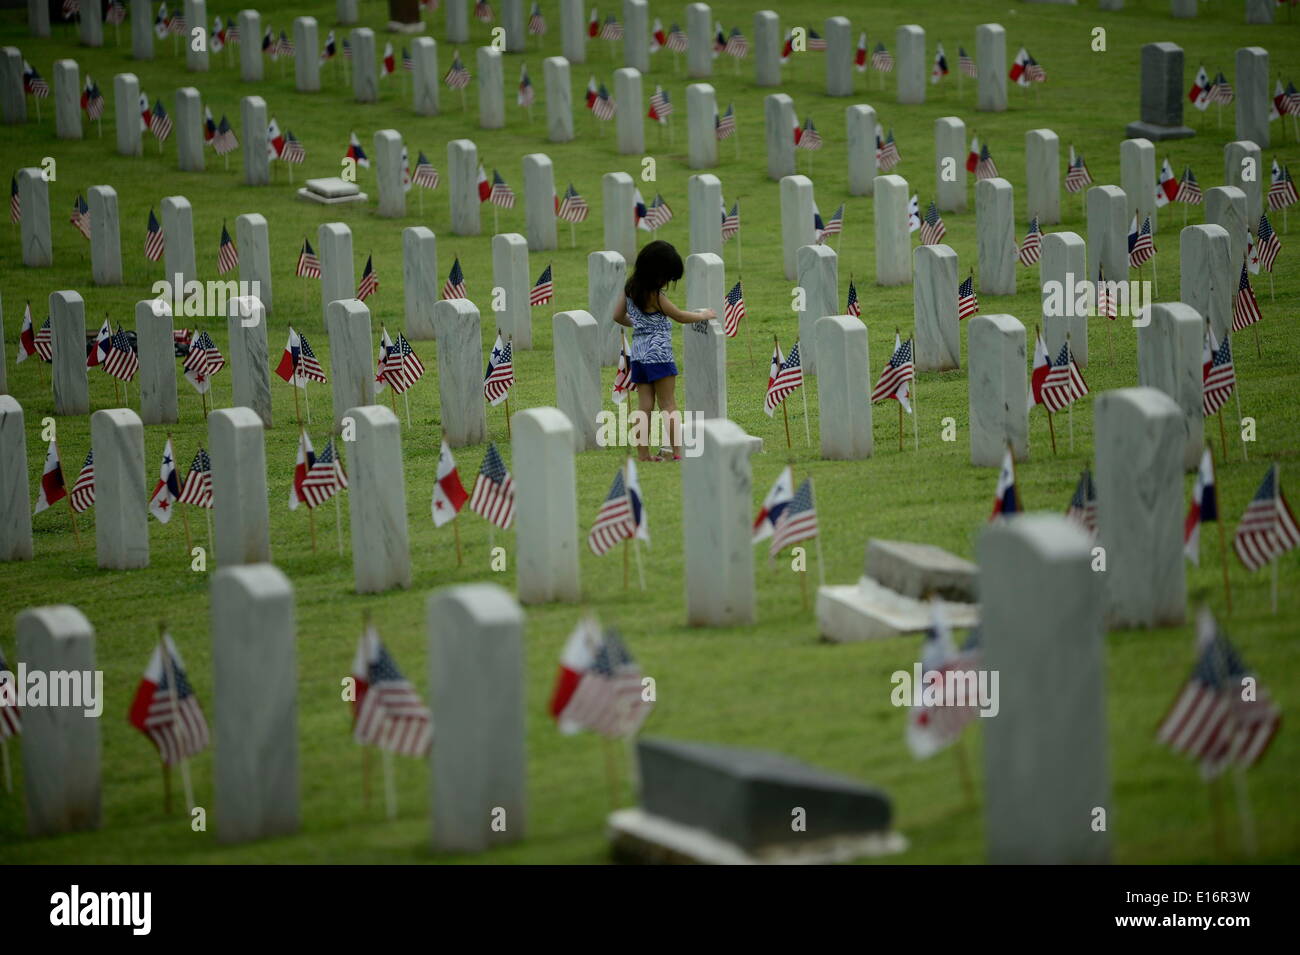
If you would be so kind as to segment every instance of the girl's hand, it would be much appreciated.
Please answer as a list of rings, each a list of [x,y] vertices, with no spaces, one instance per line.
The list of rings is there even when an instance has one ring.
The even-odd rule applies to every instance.
[[[697,313],[699,317],[697,320],[702,322],[712,320],[717,317],[715,310],[710,308],[706,308],[701,310]]]

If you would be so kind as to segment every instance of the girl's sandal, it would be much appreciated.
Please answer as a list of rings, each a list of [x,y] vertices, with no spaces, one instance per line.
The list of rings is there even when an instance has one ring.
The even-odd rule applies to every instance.
[[[674,454],[671,460],[674,461],[680,461],[683,459],[683,455]]]
[[[659,455],[655,455],[647,458],[642,459],[638,459],[638,463],[662,462],[666,459]]]

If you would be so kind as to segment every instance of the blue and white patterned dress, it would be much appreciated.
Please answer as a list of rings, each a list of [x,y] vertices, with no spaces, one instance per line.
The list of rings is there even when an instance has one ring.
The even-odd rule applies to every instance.
[[[626,313],[633,326],[630,360],[647,366],[660,365],[675,365],[672,340],[672,323],[668,316],[661,311],[647,314],[641,311],[629,296],[626,300]],[[668,374],[676,374],[675,368]]]

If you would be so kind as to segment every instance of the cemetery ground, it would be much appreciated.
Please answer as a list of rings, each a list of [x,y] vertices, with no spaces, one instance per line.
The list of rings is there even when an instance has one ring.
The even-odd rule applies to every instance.
[[[657,235],[688,251],[685,56],[655,53],[643,94],[662,84],[675,103],[673,137],[647,120],[646,143],[658,180],[642,181],[642,157],[617,155],[613,128],[580,107],[588,73],[612,88],[622,49],[589,40],[587,65],[572,65],[577,139],[547,143],[542,58],[559,53],[558,13],[544,3],[550,32],[524,54],[505,55],[507,127],[478,129],[476,94],[441,89],[442,115],[423,119],[412,112],[407,74],[382,78],[378,105],[354,104],[339,58],[323,67],[320,94],[295,93],[292,63],[268,63],[263,84],[239,82],[237,55],[213,54],[210,73],[188,74],[169,37],[146,63],[130,59],[129,27],[99,50],[80,47],[66,25],[42,41],[27,36],[22,10],[0,11],[0,38],[50,77],[54,60],[72,56],[108,97],[103,139],[89,122],[81,142],[55,140],[53,98],[42,103],[43,121],[4,129],[4,172],[58,160],[50,191],[54,268],[21,268],[16,226],[0,234],[8,390],[24,405],[32,493],[45,458],[40,419],[53,414],[48,367],[12,364],[25,299],[39,326],[51,291],[74,288],[85,297],[88,330],[107,317],[131,329],[134,307],[164,271],[141,254],[146,221],[165,196],[186,195],[193,206],[200,279],[216,279],[218,237],[239,213],[260,212],[269,220],[275,297],[267,335],[273,363],[292,323],[330,370],[318,281],[293,276],[299,248],[323,221],[351,226],[357,276],[371,254],[381,287],[369,301],[374,327],[403,328],[401,229],[424,224],[438,234],[439,283],[458,255],[491,348],[491,207],[476,238],[450,234],[445,142],[470,137],[489,176],[498,169],[520,198],[499,216],[501,232],[524,232],[522,155],[549,154],[560,193],[571,181],[593,209],[571,248],[568,224],[559,222],[560,250],[530,253],[532,278],[553,262],[556,302],[533,310],[534,348],[516,351],[511,410],[555,404],[551,313],[587,307],[587,253],[602,248],[601,175],[626,170],[647,200],[661,193],[676,215]],[[317,509],[314,554],[306,509],[286,509],[297,444],[292,389],[273,376],[275,426],[265,432],[273,560],[292,580],[296,598],[302,830],[295,836],[228,848],[191,829],[181,806],[165,817],[157,752],[125,719],[141,672],[165,619],[209,718],[212,702],[208,572],[193,572],[181,522],[150,523],[150,567],[122,573],[96,569],[92,510],[80,517],[80,548],[63,505],[34,517],[36,560],[0,566],[0,647],[14,661],[13,618],[23,608],[71,602],[91,620],[104,679],[102,829],[38,841],[25,835],[21,760],[15,759],[14,794],[0,793],[0,863],[459,862],[428,850],[428,765],[398,758],[399,819],[386,821],[378,773],[363,804],[362,751],[350,738],[350,707],[339,698],[367,610],[404,674],[426,692],[425,600],[431,589],[486,578],[514,590],[513,532],[494,534],[508,554],[504,573],[489,569],[489,525],[466,509],[459,518],[465,565],[457,567],[451,526],[435,529],[428,515],[440,437],[434,342],[412,342],[429,372],[409,393],[411,427],[399,399],[414,585],[370,597],[354,594],[344,500],[344,557],[336,549],[335,507]],[[825,97],[823,53],[794,54],[780,86],[825,137],[823,150],[798,155],[824,218],[847,203],[838,249],[841,303],[853,276],[871,341],[864,393],[913,319],[912,286],[876,287],[871,198],[848,196],[844,108],[868,102],[899,144],[902,174],[925,209],[934,191],[934,119],[960,115],[1016,188],[1017,239],[1026,230],[1024,132],[1045,126],[1085,156],[1095,184],[1117,183],[1124,125],[1137,118],[1139,47],[1166,39],[1186,50],[1186,88],[1199,65],[1231,72],[1236,48],[1263,45],[1285,83],[1300,64],[1300,24],[1245,27],[1239,3],[1202,3],[1198,20],[1172,20],[1162,0],[1131,0],[1121,12],[1003,2],[821,3],[780,10],[783,29],[841,15],[892,49],[896,26],[916,22],[945,47],[952,71],[920,107],[897,105],[893,77],[855,73],[852,98]],[[822,644],[787,553],[771,568],[759,548],[757,625],[697,630],[685,626],[680,463],[653,463],[639,468],[653,543],[642,550],[646,589],[624,587],[623,555],[581,553],[584,604],[621,631],[658,693],[645,734],[771,749],[884,788],[911,848],[885,861],[975,863],[985,859],[982,811],[965,798],[952,751],[916,762],[904,743],[905,712],[890,705],[890,674],[918,660],[920,637],[844,645]],[[806,445],[801,395],[789,398],[791,450],[780,420],[761,411],[774,333],[786,352],[798,335],[789,282],[782,277],[778,185],[765,177],[762,99],[748,58],[737,73],[726,56],[713,63],[719,109],[735,102],[739,143],[720,142],[716,169],[727,205],[741,199],[743,270],[734,239],[724,249],[728,287],[741,276],[748,316],[727,349],[729,416],[766,446],[753,460],[754,508],[784,465],[815,479],[827,583],[856,581],[868,536],[929,542],[969,558],[990,511],[997,470],[970,466],[965,341],[962,370],[918,375],[919,452],[908,420],[901,452],[895,403],[874,406],[874,456],[861,462],[822,461],[817,451],[817,388],[805,387],[813,444]],[[1210,799],[1194,765],[1155,743],[1155,728],[1193,663],[1193,606],[1206,600],[1287,717],[1300,710],[1300,556],[1282,558],[1276,615],[1270,612],[1269,571],[1251,574],[1230,556],[1233,613],[1225,613],[1216,528],[1204,528],[1201,567],[1188,566],[1189,623],[1176,628],[1108,633],[1106,685],[1115,862],[1130,863],[1246,862],[1226,780],[1227,848],[1216,853]],[[243,187],[239,151],[225,164],[207,150],[205,173],[177,172],[175,137],[131,159],[114,151],[112,76],[129,71],[171,111],[176,87],[195,85],[215,117],[230,116],[241,139],[239,98],[254,92],[308,150],[293,179],[337,175],[352,131],[370,153],[376,129],[399,129],[413,159],[422,150],[444,176],[438,191],[408,194],[404,219],[379,219],[371,170],[359,171],[370,203],[327,208],[299,201],[280,162],[269,188]],[[604,821],[612,803],[601,739],[560,736],[546,710],[561,646],[585,608],[556,604],[526,608],[528,837],[474,861],[595,863],[608,858]],[[1222,462],[1217,421],[1205,422],[1218,473],[1220,510],[1229,536],[1271,461],[1278,461],[1292,502],[1300,502],[1300,374],[1295,343],[1300,302],[1300,225],[1290,234],[1274,219],[1283,247],[1273,276],[1251,276],[1265,320],[1233,342],[1243,413],[1256,424],[1245,462],[1233,402],[1226,407],[1227,463]],[[1041,407],[1030,412],[1031,454],[1016,470],[1026,509],[1064,512],[1081,469],[1093,465],[1092,404],[1100,391],[1137,384],[1136,331],[1125,321],[1090,320],[1089,397],[1056,419],[1056,456]],[[1247,776],[1262,863],[1300,861],[1300,735],[1287,719],[1270,752]],[[1030,91],[1010,85],[1008,112],[976,113],[974,79],[958,94],[957,47],[974,53],[976,24],[993,21],[1006,26],[1008,55],[1026,45],[1050,76]],[[117,189],[126,284],[99,288],[91,284],[88,244],[65,219],[76,195],[99,183]],[[1223,183],[1223,144],[1234,139],[1231,107],[1218,125],[1215,107],[1186,113],[1198,136],[1156,146],[1178,174],[1190,164],[1204,189]],[[151,475],[170,431],[180,467],[208,442],[198,394],[180,381],[181,423],[145,429],[146,465]],[[577,455],[579,530],[583,537],[626,451],[606,448]],[[1182,206],[1159,210],[1157,301],[1176,301]],[[981,312],[1040,322],[1038,267],[1018,268],[1016,296],[979,295]],[[64,475],[72,482],[90,445],[89,417],[56,418]],[[261,22],[277,32],[307,13],[341,38],[332,2],[275,4]],[[943,216],[963,279],[975,260],[974,181],[967,213]],[[91,370],[91,410],[138,404],[137,386],[119,403],[112,378]],[[753,0],[713,2],[714,19],[752,35]],[[308,385],[316,450],[328,439],[329,386]],[[1264,157],[1300,167],[1300,145],[1275,121]],[[531,122],[512,97],[521,62],[527,65],[539,97]],[[211,807],[212,750],[192,760],[196,802]],[[206,328],[228,357],[225,318],[176,316],[176,327]],[[361,23],[401,50],[378,3],[362,3]],[[1087,233],[1079,196],[1062,193],[1062,230]],[[452,60],[442,11],[426,16],[444,72]],[[510,464],[505,418],[501,407],[488,409],[490,435]],[[978,729],[963,738],[978,793],[984,770]],[[470,71],[489,28],[471,19],[472,42],[459,49]],[[468,488],[485,447],[455,451]],[[650,16],[684,23],[684,4],[651,3]],[[617,749],[620,804],[631,804],[626,751]],[[210,403],[230,405],[229,368],[217,375]],[[818,582],[817,548],[808,546],[809,605]],[[203,512],[191,510],[194,543],[208,546]],[[1092,50],[1093,27],[1107,28],[1106,52]],[[208,5],[210,15],[233,16],[239,5]]]

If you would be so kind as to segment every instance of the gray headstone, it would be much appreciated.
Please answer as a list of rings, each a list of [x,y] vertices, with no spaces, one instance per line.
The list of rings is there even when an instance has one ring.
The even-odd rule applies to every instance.
[[[1184,623],[1186,587],[1182,550],[1184,504],[1182,470],[1186,438],[1182,411],[1171,397],[1153,388],[1128,388],[1101,392],[1094,403],[1098,538],[1107,555],[1108,621],[1113,628],[1172,626]]]
[[[873,195],[874,180],[878,172],[875,144],[875,137],[877,122],[876,113],[873,107],[861,104],[847,107],[845,114],[848,168],[849,195]]]
[[[22,215],[20,226],[23,265],[30,267],[48,267],[53,265],[48,186],[40,167],[20,168],[17,174]]]
[[[400,218],[406,215],[406,190],[403,183],[405,169],[403,159],[403,143],[401,134],[395,129],[381,129],[374,133],[375,165],[375,178],[378,194],[378,216],[388,218]]]
[[[81,295],[75,291],[64,290],[51,293],[49,297],[49,312],[52,336],[52,352],[51,373],[55,414],[63,416],[82,415],[89,413],[88,376],[86,362],[85,306]]]
[[[499,329],[512,339],[515,348],[532,349],[531,308],[528,300],[532,284],[527,239],[516,233],[503,233],[492,236],[493,286],[504,290],[503,309],[495,315]]]
[[[825,63],[826,96],[848,96],[853,94],[853,68],[854,46],[850,23],[847,17],[833,16],[825,20],[825,37],[827,44]]]
[[[204,115],[199,91],[191,86],[177,89],[175,100],[175,126],[177,142],[178,168],[182,171],[200,172],[204,170]]]
[[[3,112],[3,122],[10,125],[27,122],[27,107],[23,79],[23,58],[21,53],[16,47],[6,46],[0,53],[0,106]]]
[[[958,260],[956,252],[947,245],[918,245],[914,252],[914,289],[915,359],[916,369],[923,371],[942,371],[960,368],[960,330],[957,312]]]
[[[423,116],[433,116],[438,114],[440,109],[440,90],[441,78],[438,67],[437,41],[430,37],[417,37],[412,42],[413,69],[412,78],[413,107],[416,114]]]
[[[693,323],[683,327],[683,368],[685,383],[684,409],[709,418],[725,419],[727,415],[726,339],[722,323],[725,292],[725,267],[721,257],[710,252],[688,255],[685,262],[686,308],[693,311],[711,307],[718,317],[707,322]]]
[[[864,569],[865,575],[898,594],[918,599],[933,595],[947,601],[973,603],[978,600],[977,565],[935,546],[907,541],[899,541],[870,538],[867,544]]]
[[[322,223],[318,228],[318,248],[321,267],[321,293],[323,317],[328,317],[328,305],[334,301],[354,298],[357,290],[353,259],[353,247],[351,230],[345,223]],[[352,405],[344,404],[336,406],[341,410]]]
[[[1269,62],[1269,52],[1260,46],[1237,49],[1235,67],[1236,99],[1236,139],[1255,142],[1262,150],[1270,147],[1269,114],[1271,104]]]
[[[82,90],[79,68],[75,60],[67,59],[55,60],[53,67],[53,97],[55,101],[55,129],[57,138],[61,139],[78,140],[82,138],[82,122],[80,104],[80,97]]]
[[[302,55],[295,54],[295,89],[299,92],[320,92],[320,58],[312,52],[320,49],[317,20],[313,17],[307,16],[295,17],[293,30],[295,51],[303,51]]]
[[[501,24],[505,31],[506,50],[514,54],[526,51],[527,35],[525,31],[525,21],[524,0],[503,0],[501,11]]]
[[[1088,280],[1096,283],[1104,268],[1104,276],[1107,282],[1127,282],[1128,266],[1127,233],[1132,214],[1125,191],[1114,185],[1102,185],[1089,188],[1086,199],[1088,231]]]
[[[1274,9],[1275,3],[1268,0],[1246,0],[1246,23],[1254,25],[1268,25],[1274,23]]]
[[[1213,224],[1187,226],[1183,229],[1180,238],[1180,283],[1179,300],[1194,309],[1209,322],[1217,340],[1221,342],[1231,329],[1233,300],[1239,281],[1240,265],[1235,265],[1231,253],[1231,242],[1228,231],[1221,226]]]
[[[1128,125],[1125,133],[1130,137],[1158,141],[1187,138],[1195,135],[1195,131],[1183,124],[1183,77],[1184,57],[1182,48],[1171,42],[1146,43],[1142,48],[1141,71],[1141,107],[1140,120]],[[1173,16],[1178,17],[1179,1],[1175,0]]]
[[[687,60],[687,76],[693,78],[702,78],[710,76],[712,71],[714,29],[711,8],[705,3],[689,3],[686,8],[686,29],[688,41]]]
[[[432,845],[436,851],[476,852],[522,840],[526,832],[526,788],[524,613],[513,597],[496,584],[476,583],[444,588],[431,594],[427,601],[428,669],[432,717],[436,729],[431,758]]]
[[[154,18],[152,0],[130,0],[130,16],[133,58],[137,60],[153,60]],[[260,37],[260,32],[249,36],[255,35]]]
[[[597,349],[601,366],[614,366],[618,363],[622,339],[623,327],[613,322],[613,312],[618,303],[623,300],[627,269],[627,260],[616,251],[600,251],[590,253],[588,257],[588,311],[596,320],[601,329],[600,343]]]
[[[512,463],[516,473],[529,475],[517,485],[515,514],[517,585],[518,600],[526,605],[555,601],[576,602],[581,599],[578,543],[574,429],[568,417],[558,408],[542,407],[518,411],[512,418]],[[579,315],[594,323],[590,316],[580,312],[556,315],[557,327],[562,315]]]
[[[532,153],[522,157],[525,201],[527,248],[532,251],[554,250],[558,248],[556,208],[554,200],[555,190],[553,166],[549,156],[541,153]]]
[[[266,428],[272,427],[272,398],[268,357],[268,335],[265,311],[260,301],[252,296],[242,297],[238,296],[228,300],[227,323],[229,346],[228,360],[232,382],[232,406],[250,408],[257,414]]]
[[[351,25],[358,22],[358,16],[359,0],[336,0],[336,17],[338,22],[343,25]]]
[[[101,3],[91,1],[83,5],[79,4],[78,10],[79,32],[81,44],[88,47],[103,47],[103,8]],[[187,0],[185,5],[187,13],[193,0]],[[201,16],[197,21],[191,20],[187,22],[204,22]],[[200,6],[203,0],[199,0]]]
[[[629,174],[621,172],[605,173],[602,179],[602,212],[604,248],[617,252],[626,261],[635,261],[637,242],[634,208],[634,182]]]
[[[687,610],[687,623],[691,626],[730,626],[754,623],[755,615],[754,551],[752,541],[752,485],[749,437],[739,425],[729,420],[706,420],[696,425],[700,454],[684,458],[682,478],[683,521]]]
[[[477,307],[467,299],[439,300],[434,306],[434,325],[437,336],[438,377],[441,417],[444,438],[452,448],[483,443],[487,439],[486,406],[482,385],[483,369],[480,314]]]
[[[496,129],[503,128],[505,124],[504,87],[502,53],[490,47],[480,47],[477,51],[477,71],[476,83],[478,90],[479,126],[484,129]]]
[[[224,567],[237,564],[255,564],[270,560],[269,522],[263,423],[259,416],[250,408],[235,407],[212,411],[208,416],[209,447],[212,467],[214,546],[217,565]]]
[[[845,315],[830,315],[817,320],[814,335],[818,367],[817,380],[819,416],[820,452],[823,459],[852,460],[870,457],[873,452],[872,413],[868,382],[864,381],[862,369],[870,367],[867,328],[858,318]]]
[[[60,698],[49,705],[25,707],[22,711],[22,757],[28,831],[34,838],[71,832],[99,829],[102,823],[100,720],[87,715],[86,700],[71,702]],[[17,655],[30,670],[45,673],[96,673],[94,629],[81,611],[69,604],[26,609],[16,616]]]
[[[240,843],[296,833],[300,824],[299,790],[295,597],[292,584],[280,570],[269,563],[251,562],[249,566],[223,566],[214,576],[211,584],[213,701],[215,743],[213,765],[217,840],[222,843]]]
[[[568,142],[574,138],[574,129],[571,98],[569,61],[562,57],[553,56],[545,59],[543,65],[547,118],[547,137],[550,142]]]
[[[210,36],[208,32],[208,22],[206,0],[185,0],[183,7],[188,32],[181,38],[185,53],[186,69],[191,72],[207,72],[209,68],[209,50]],[[192,31],[197,28],[203,29],[204,42],[200,45],[193,42],[194,37]],[[298,46],[297,49],[314,50],[318,49],[314,43],[309,47]],[[90,6],[99,7],[98,3],[91,2]],[[305,55],[303,59],[316,59]],[[195,49],[197,44],[201,49]]]
[[[779,86],[781,82],[780,57],[782,42],[779,17],[776,13],[770,10],[754,12],[754,41],[751,51],[754,58],[755,70],[755,85],[759,87],[768,87]]]
[[[473,141],[466,139],[457,139],[448,142],[448,183],[452,233],[456,235],[480,235],[480,201],[477,189],[478,159],[477,148]]]
[[[146,425],[178,423],[177,365],[173,335],[174,325],[170,306],[165,299],[138,300],[135,307],[135,320],[139,366],[137,380],[139,387],[141,421]]]
[[[100,568],[120,570],[142,568],[149,566],[149,548],[147,490],[145,486],[144,428],[140,417],[129,408],[98,410],[91,417],[91,432],[95,471],[95,528],[97,563]]]
[[[263,78],[263,56],[260,40],[263,35],[259,11],[246,9],[239,12],[236,19],[240,40],[239,46],[240,72],[242,82],[261,82]]]
[[[412,579],[399,418],[383,405],[369,404],[348,409],[346,413],[355,423],[355,440],[350,444],[349,506],[355,590],[359,594],[378,593],[397,587],[409,589]]]
[[[325,324],[328,337],[332,371],[331,379],[335,432],[341,431],[343,420],[349,409],[369,404],[374,401],[373,337],[370,310],[360,301],[351,296],[328,303]]]
[[[571,424],[572,450],[583,451],[597,447],[597,416],[602,407],[601,365],[599,351],[603,334],[596,319],[586,310],[556,312],[553,317],[553,342],[555,378],[557,392],[556,405]]]
[[[796,277],[798,286],[804,290],[804,307],[798,314],[798,336],[803,345],[801,352],[801,364],[805,375],[819,373],[818,358],[815,342],[815,326],[822,317],[840,314],[838,299],[838,256],[834,250],[824,245],[808,244],[796,250]]]
[[[142,156],[142,127],[139,108],[140,87],[137,77],[130,73],[120,73],[114,77],[114,119],[118,154],[126,156]]]
[[[808,177],[801,175],[789,175],[780,180],[780,203],[784,276],[793,281],[798,275],[798,252],[802,247],[816,243],[813,184]]]
[[[981,722],[984,730],[985,828],[990,864],[1103,864],[1110,861],[1109,831],[1096,831],[1091,824],[1096,807],[1111,810],[1105,698],[1105,630],[1102,615],[1102,575],[1092,572],[1092,541],[1082,528],[1060,515],[1036,514],[988,524],[977,540],[984,668],[999,675],[999,715]]]
[[[722,202],[721,183],[715,175],[705,173],[693,175],[687,180],[688,194],[691,253],[710,253],[721,256],[722,252],[721,216]]]
[[[896,36],[897,57],[895,68],[897,80],[897,96],[899,104],[921,104],[925,102],[925,81],[930,66],[926,58],[925,30],[916,24],[897,27]]]
[[[1247,141],[1229,142],[1224,148],[1224,182],[1226,186],[1233,186],[1241,189],[1245,196],[1245,212],[1249,225],[1256,227],[1264,210],[1261,177],[1264,173],[1260,148],[1255,143]],[[1248,169],[1251,177],[1246,178]]]
[[[614,98],[622,106],[615,114],[617,151],[622,154],[639,154],[645,151],[644,116],[641,73],[637,69],[625,67],[614,71]],[[688,105],[690,94],[688,87]]]
[[[241,99],[242,147],[245,185],[268,185],[270,181],[270,163],[268,147],[268,120],[265,100],[259,96],[246,96]]]
[[[97,285],[121,285],[123,279],[117,194],[111,186],[92,186],[87,191],[87,203],[90,217],[91,233],[91,262],[92,280]]]
[[[697,83],[688,86],[686,91],[687,109],[688,165],[691,169],[711,168],[717,165],[718,151],[715,118],[717,111],[715,90],[711,84]]]
[[[959,118],[950,116],[937,119],[934,127],[935,149],[935,202],[940,211],[967,212],[967,172],[965,161],[967,147],[965,123]],[[945,165],[952,177],[951,181],[945,178]],[[874,138],[871,146],[874,156]]]
[[[1073,315],[1081,286],[1086,289],[1088,280],[1087,247],[1083,238],[1073,231],[1043,234],[1040,264],[1040,286],[1043,298],[1043,330],[1048,354],[1054,357],[1058,355],[1068,334],[1073,357],[1081,368],[1088,365],[1088,315]]]
[[[644,74],[650,71],[648,4],[647,0],[623,0],[623,23],[624,27],[623,50],[623,57],[625,65],[636,69]]]
[[[1098,9],[1111,12],[1123,10],[1124,6],[1124,0],[1098,0]],[[1070,2],[1070,0],[1035,0],[1035,2],[1056,2],[1063,3]]]
[[[7,383],[7,363],[0,355],[0,395],[9,394],[9,389]],[[0,341],[4,341],[4,332],[3,311],[2,302],[0,302]]]
[[[374,103],[378,101],[378,80],[375,38],[373,30],[365,27],[358,27],[351,31],[352,60],[351,65],[353,93],[355,101],[359,103]]]
[[[1149,322],[1137,329],[1139,385],[1163,391],[1180,406],[1186,438],[1183,459],[1184,471],[1195,471],[1199,464],[1204,446],[1203,381],[1202,356],[1205,324],[1201,315],[1183,302],[1152,304],[1147,311]]]
[[[1057,134],[1050,129],[1034,129],[1026,132],[1026,183],[1027,212],[1029,217],[1038,216],[1039,226],[1056,225],[1061,221],[1060,208],[1060,186],[1059,141]]]
[[[584,0],[560,0],[559,25],[563,58],[570,64],[580,64],[585,63],[587,32],[587,22]]]
[[[47,38],[51,35],[50,14],[50,4],[44,0],[27,0],[28,30],[31,36],[36,37]]]
[[[765,96],[765,131],[767,151],[767,170],[769,179],[778,181],[796,173],[793,131],[795,124],[793,100],[786,93],[776,93]]]
[[[182,196],[167,196],[161,202],[161,224],[164,237],[164,261],[167,280],[177,284],[177,275],[182,283],[197,279],[193,226],[193,211],[188,199]]]
[[[34,559],[30,496],[23,409],[12,396],[0,393],[0,562]]]
[[[1026,366],[1026,329],[1014,316],[1003,314],[980,315],[970,318],[968,334],[968,380],[971,462],[974,466],[997,467],[1001,465],[1006,448],[1010,443],[1015,459],[1022,460],[1028,456],[1028,425],[1029,397]]]
[[[982,111],[1000,112],[1006,110],[1008,102],[1007,91],[1008,70],[1006,64],[1006,31],[1000,24],[990,23],[976,26],[977,98],[977,110]]]
[[[1184,19],[1195,18],[1198,13],[1198,8],[1200,0],[1171,0],[1171,16],[1176,19]]]
[[[433,318],[434,306],[440,292],[436,236],[428,227],[416,226],[403,229],[403,275],[405,334],[409,340],[433,340],[436,336]]]
[[[1157,233],[1157,219],[1155,201],[1156,179],[1155,146],[1147,139],[1127,139],[1120,143],[1121,186],[1130,204],[1130,214],[1136,210],[1138,228],[1142,227],[1145,217],[1150,216],[1152,233]]]
[[[1206,223],[1222,226],[1227,232],[1229,237],[1234,294],[1235,293],[1241,265],[1245,258],[1247,243],[1247,234],[1254,224],[1247,218],[1246,193],[1234,186],[1221,186],[1205,190],[1204,199]]]
[[[891,174],[876,177],[875,183],[874,226],[877,284],[884,286],[904,285],[911,283],[911,242],[908,220],[910,188],[908,182],[900,176]]]
[[[253,295],[258,298],[267,314],[273,313],[273,296],[269,244],[269,229],[265,217],[257,213],[237,215],[236,222],[236,240],[239,253],[239,271],[240,281],[245,283]]]
[[[988,295],[1013,295],[1016,291],[1017,246],[1014,207],[1014,194],[1012,184],[1001,177],[976,181],[976,217],[978,252],[979,290]]]

